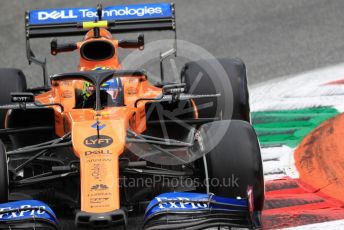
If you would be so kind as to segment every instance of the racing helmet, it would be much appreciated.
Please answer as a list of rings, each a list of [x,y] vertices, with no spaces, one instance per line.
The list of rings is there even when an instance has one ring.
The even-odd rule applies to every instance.
[[[124,93],[123,86],[121,78],[115,77],[105,82],[100,88],[102,106],[124,106]],[[89,82],[85,82],[83,86],[82,95],[83,95],[85,107],[92,107],[94,106],[90,105],[94,103],[95,96],[94,87]],[[108,70],[112,68],[104,67],[97,67],[92,70],[98,71],[101,70]]]
[[[122,82],[120,78],[116,77],[115,77],[105,82],[101,87],[101,91],[103,91],[107,93],[110,97],[113,103],[117,106],[124,106],[124,94]]]

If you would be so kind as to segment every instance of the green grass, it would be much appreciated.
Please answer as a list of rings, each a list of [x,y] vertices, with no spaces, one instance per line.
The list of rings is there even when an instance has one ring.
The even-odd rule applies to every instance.
[[[252,113],[252,117],[253,125],[258,135],[261,145],[263,146],[286,145],[290,147],[296,147],[303,139],[306,135],[322,123],[330,118],[335,116],[340,113],[335,109],[330,107],[319,107],[317,108],[313,108],[294,110],[276,111],[256,112]]]

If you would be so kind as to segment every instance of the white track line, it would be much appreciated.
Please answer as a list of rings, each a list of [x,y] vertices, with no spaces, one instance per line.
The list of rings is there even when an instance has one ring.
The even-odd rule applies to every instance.
[[[262,151],[262,156],[264,173],[266,181],[284,178],[285,177],[295,178],[299,178],[299,175],[295,166],[293,157],[294,149],[290,148],[286,146],[280,147],[262,148],[261,153]]]
[[[325,83],[344,79],[344,64],[340,64],[335,66],[325,68],[312,71],[293,76],[276,79],[255,85],[250,87],[251,101],[251,105],[252,111],[283,110],[307,108],[321,106],[333,106],[340,111],[344,111],[344,85],[328,85],[324,86]]]

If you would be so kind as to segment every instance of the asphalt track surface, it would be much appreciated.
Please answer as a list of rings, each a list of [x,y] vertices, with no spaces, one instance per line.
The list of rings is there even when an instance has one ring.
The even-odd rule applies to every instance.
[[[206,49],[215,56],[222,57],[240,57],[246,62],[250,84],[261,82],[277,77],[293,74],[342,62],[344,58],[344,32],[343,28],[344,16],[343,12],[344,6],[344,1],[339,0],[221,0],[175,0],[176,6],[178,37],[196,44]],[[30,86],[36,86],[40,84],[40,73],[38,67],[29,67],[25,57],[24,28],[24,11],[30,9],[70,7],[91,7],[96,5],[97,1],[93,0],[72,1],[68,0],[59,1],[15,0],[0,0],[0,67],[15,67],[23,69],[28,77]],[[78,62],[75,55],[66,54],[55,57],[49,57],[49,40],[35,42],[34,48],[39,55],[47,56],[49,72],[51,74],[59,72],[73,71]],[[103,5],[125,4],[138,2],[131,0],[111,1],[103,0]],[[149,40],[153,40],[157,37],[145,36]]]
[[[192,42],[204,48],[217,57],[240,57],[246,62],[250,84],[260,83],[277,77],[292,75],[301,72],[343,62],[344,58],[344,32],[343,28],[344,16],[343,12],[344,6],[344,1],[339,0],[201,0],[175,0],[176,6],[178,38]],[[70,1],[0,0],[0,67],[14,67],[23,69],[27,76],[29,86],[38,86],[40,82],[40,73],[37,67],[29,67],[26,62],[24,31],[24,11],[30,9],[76,7],[91,7],[96,5],[97,1],[91,0]],[[48,56],[49,50],[49,39],[44,42],[35,42],[34,47],[39,53],[47,56],[50,75],[59,72],[73,71],[77,63],[77,56],[67,54],[52,58]],[[138,1],[111,1],[103,0],[103,5],[110,5],[134,3]],[[148,40],[153,40],[158,38],[147,36]]]

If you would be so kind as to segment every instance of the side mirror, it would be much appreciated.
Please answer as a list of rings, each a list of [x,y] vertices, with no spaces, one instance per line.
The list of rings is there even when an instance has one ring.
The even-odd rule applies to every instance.
[[[35,101],[35,97],[33,93],[27,92],[14,92],[10,94],[11,96],[11,101],[15,103],[34,103]]]
[[[139,34],[137,40],[123,40],[119,41],[118,45],[120,46],[118,47],[125,48],[137,48],[141,50],[145,49],[144,48],[144,34]]]
[[[50,44],[51,46],[51,54],[55,56],[56,55],[59,53],[64,52],[70,52],[75,50],[79,47],[76,46],[78,45],[74,43],[70,43],[60,44],[58,43],[56,38],[55,38],[53,39],[52,39]]]
[[[33,93],[29,92],[13,92],[9,95],[11,95],[11,101],[14,103],[19,103],[19,107],[22,109],[26,109],[27,103],[32,103],[37,107],[42,107],[53,106],[55,105],[60,107],[62,112],[64,111],[64,109],[63,105],[59,103],[41,104],[37,104],[35,101],[35,96]]]

